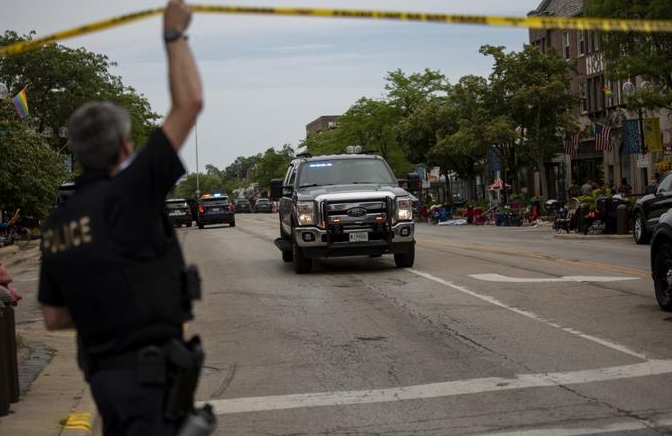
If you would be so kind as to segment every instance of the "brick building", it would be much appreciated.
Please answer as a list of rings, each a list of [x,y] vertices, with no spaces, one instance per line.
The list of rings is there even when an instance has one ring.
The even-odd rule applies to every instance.
[[[341,116],[335,115],[329,115],[327,116],[321,116],[313,121],[306,125],[306,133],[307,135],[321,132],[335,126]]]
[[[636,194],[642,192],[653,174],[665,166],[659,163],[669,158],[662,150],[643,154],[629,154],[622,142],[623,120],[639,119],[640,114],[625,107],[625,97],[622,92],[624,83],[629,81],[637,87],[642,85],[641,77],[632,77],[628,80],[611,81],[605,78],[606,64],[600,52],[599,41],[594,32],[570,30],[540,30],[530,29],[530,43],[545,51],[554,49],[567,59],[577,61],[577,73],[571,77],[571,92],[580,97],[580,104],[576,111],[577,123],[580,127],[580,138],[578,156],[570,159],[566,154],[559,155],[548,165],[549,180],[560,193],[574,179],[580,184],[589,179],[599,184],[619,183],[622,178],[626,178]],[[585,7],[591,0],[543,0],[529,16],[551,16],[572,17],[581,16]],[[642,118],[659,118],[663,144],[672,143],[672,129],[667,112],[651,111],[641,110]],[[596,151],[595,132],[599,125],[612,127],[612,151]]]

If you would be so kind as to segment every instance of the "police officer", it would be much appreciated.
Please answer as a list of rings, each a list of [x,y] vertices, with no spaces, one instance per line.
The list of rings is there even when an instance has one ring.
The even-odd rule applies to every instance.
[[[182,323],[191,317],[191,306],[184,290],[184,261],[175,234],[163,215],[165,197],[173,185],[185,171],[177,154],[194,124],[203,104],[200,78],[184,33],[190,23],[191,11],[182,0],[170,0],[164,14],[164,35],[172,106],[162,126],[152,133],[145,147],[131,159],[133,147],[130,141],[131,125],[129,115],[123,108],[108,102],[90,103],[77,110],[72,116],[69,124],[71,150],[85,171],[76,180],[77,193],[64,207],[56,209],[44,224],[43,231],[39,297],[47,330],[76,328],[81,362],[102,419],[105,435],[175,435],[180,423],[164,419],[163,407],[168,392],[160,358],[142,372],[138,369],[148,351],[157,352],[168,342],[182,339]]]

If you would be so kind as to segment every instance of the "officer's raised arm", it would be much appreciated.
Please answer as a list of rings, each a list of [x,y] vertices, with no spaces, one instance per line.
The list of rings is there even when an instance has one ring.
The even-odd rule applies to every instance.
[[[164,15],[164,34],[169,66],[168,70],[170,91],[172,100],[172,105],[162,127],[165,134],[176,151],[180,149],[194,124],[203,104],[202,85],[194,59],[184,34],[189,25],[191,18],[190,8],[181,0],[171,0],[166,8]]]

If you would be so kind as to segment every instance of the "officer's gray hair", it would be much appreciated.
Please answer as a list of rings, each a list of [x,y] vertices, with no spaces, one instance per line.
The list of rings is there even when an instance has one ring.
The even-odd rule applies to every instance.
[[[110,102],[95,102],[88,103],[76,110],[70,118],[68,130],[69,136],[69,146],[75,157],[85,170],[106,170],[116,163],[122,149],[122,140],[130,138],[131,126],[130,117],[125,109],[118,105]]]

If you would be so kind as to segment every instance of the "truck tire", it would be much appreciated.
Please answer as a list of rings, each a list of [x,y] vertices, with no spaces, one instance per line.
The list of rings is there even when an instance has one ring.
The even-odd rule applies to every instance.
[[[285,262],[292,262],[293,260],[293,252],[291,251],[282,251],[282,260]]]
[[[236,224],[235,221],[236,220],[232,221],[229,223],[230,227],[235,227]]]
[[[304,256],[301,249],[295,241],[292,245],[293,249],[292,253],[294,269],[297,274],[301,274],[310,272],[312,268],[312,259]]]
[[[199,223],[198,226],[199,229],[203,229],[204,227],[204,225]]]
[[[410,268],[414,265],[415,250],[415,246],[416,245],[412,244],[409,250],[405,253],[394,254],[394,258],[397,268]]]

